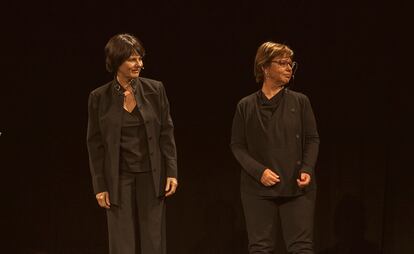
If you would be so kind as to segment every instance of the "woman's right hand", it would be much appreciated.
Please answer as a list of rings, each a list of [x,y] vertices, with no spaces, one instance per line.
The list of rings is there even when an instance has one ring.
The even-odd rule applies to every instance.
[[[261,179],[261,183],[265,186],[270,187],[268,186],[272,186],[279,182],[280,182],[280,180],[279,175],[278,175],[274,172],[271,170],[267,168],[268,169],[265,169],[262,175]]]
[[[110,207],[109,193],[106,190],[105,192],[101,192],[96,194],[96,198],[99,205],[100,206],[103,208],[109,209]]]

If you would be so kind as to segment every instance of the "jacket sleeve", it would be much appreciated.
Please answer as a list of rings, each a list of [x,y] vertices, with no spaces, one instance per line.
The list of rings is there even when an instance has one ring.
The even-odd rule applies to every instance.
[[[304,172],[308,173],[313,176],[314,172],[314,168],[318,157],[319,145],[320,141],[315,118],[309,99],[305,95],[303,102],[302,111],[303,133],[303,149],[302,166],[300,172]]]
[[[175,142],[174,135],[174,127],[172,119],[170,113],[170,108],[167,96],[164,87],[161,82],[160,92],[161,110],[161,122],[160,143],[160,147],[162,155],[165,161],[166,175],[168,177],[172,177],[177,178],[178,173],[177,172],[177,155]]]
[[[236,159],[245,171],[255,179],[260,182],[263,173],[266,167],[260,163],[249,154],[246,139],[245,123],[244,116],[242,112],[241,103],[239,103],[236,110],[233,120],[231,138],[231,149]]]
[[[88,116],[87,139],[87,145],[89,157],[89,165],[92,178],[93,186],[95,194],[96,193],[107,191],[106,181],[104,175],[104,147],[102,139],[101,132],[99,127],[98,112],[98,100],[97,96],[92,93],[89,95],[88,106]]]

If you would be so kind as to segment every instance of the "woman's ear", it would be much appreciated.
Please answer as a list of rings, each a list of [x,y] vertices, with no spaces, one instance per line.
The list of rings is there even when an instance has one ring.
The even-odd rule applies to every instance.
[[[269,70],[268,72],[269,67],[266,67],[262,66],[261,68],[264,76],[267,77],[269,76]]]

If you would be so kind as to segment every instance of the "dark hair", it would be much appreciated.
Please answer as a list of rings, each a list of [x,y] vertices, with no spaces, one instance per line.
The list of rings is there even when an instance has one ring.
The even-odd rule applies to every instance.
[[[106,63],[106,68],[108,72],[113,73],[117,72],[118,69],[121,64],[128,59],[132,54],[138,54],[142,57],[146,56],[145,55],[145,50],[140,40],[134,36],[129,34],[117,34],[111,38],[108,42],[105,47]]]
[[[291,49],[286,45],[269,41],[264,43],[258,48],[255,59],[254,68],[254,73],[256,78],[256,82],[260,82],[264,80],[264,73],[263,68],[265,68],[269,66],[274,57],[281,56],[286,56],[290,58],[292,58],[294,53],[293,53],[292,49]]]

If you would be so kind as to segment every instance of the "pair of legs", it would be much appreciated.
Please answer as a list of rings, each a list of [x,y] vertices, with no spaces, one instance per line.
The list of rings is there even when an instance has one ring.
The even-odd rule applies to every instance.
[[[313,254],[313,231],[314,209],[316,191],[310,191],[298,197],[262,197],[242,192],[241,197],[244,211],[249,242],[249,254],[273,254],[275,250],[276,232],[276,220],[278,215],[280,219],[281,230],[288,252],[295,254]]]
[[[143,172],[141,173],[124,173],[120,175],[120,190],[119,205],[113,205],[107,211],[107,215],[109,238],[109,254],[134,254],[138,253],[145,254],[166,254],[165,213],[165,206],[164,199],[156,196],[151,172]],[[140,251],[136,252],[138,248]]]

